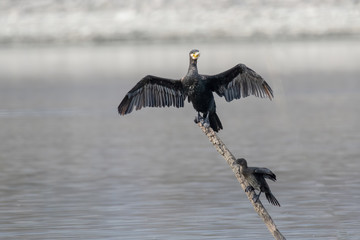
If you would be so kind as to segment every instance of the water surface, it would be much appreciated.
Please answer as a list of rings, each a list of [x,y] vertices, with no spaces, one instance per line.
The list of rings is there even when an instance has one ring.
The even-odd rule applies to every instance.
[[[220,157],[201,131],[193,122],[196,113],[188,103],[183,109],[145,109],[120,118],[116,107],[128,90],[142,77],[148,74],[178,79],[186,73],[189,49],[200,48],[199,72],[213,75],[227,69],[240,62],[245,63],[264,77],[273,88],[275,96],[273,101],[251,97],[228,103],[216,96],[218,112],[225,129],[218,134],[236,156],[246,158],[252,166],[268,167],[277,174],[278,181],[269,185],[281,204],[280,208],[269,205],[265,198],[261,198],[282,233],[289,239],[359,239],[360,166],[360,113],[359,78],[360,46],[356,41],[320,42],[304,42],[177,45],[127,45],[15,48],[0,49],[0,120],[1,127],[0,164],[0,239],[208,239],[272,239],[265,226],[254,211],[225,161]]]

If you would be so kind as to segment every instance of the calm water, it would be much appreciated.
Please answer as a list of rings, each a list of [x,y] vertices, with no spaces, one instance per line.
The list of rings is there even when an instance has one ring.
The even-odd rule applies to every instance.
[[[265,226],[254,211],[227,164],[218,154],[201,131],[193,122],[195,112],[188,103],[184,109],[144,109],[121,118],[117,113],[117,105],[129,89],[144,75],[149,74],[179,79],[186,73],[188,62],[188,51],[193,48],[200,48],[199,72],[213,74],[227,69],[240,62],[245,63],[263,76],[274,89],[275,99],[271,101],[252,97],[229,103],[217,97],[218,113],[225,129],[218,134],[236,156],[248,159],[250,165],[270,168],[278,175],[278,182],[269,185],[281,204],[280,208],[269,205],[265,198],[261,198],[282,233],[289,239],[359,239],[360,203],[360,149],[360,80],[360,43],[353,41],[336,42],[207,44],[189,45],[112,45],[108,46],[9,48],[0,48],[0,172],[0,239],[7,239],[236,239],[272,239]]]

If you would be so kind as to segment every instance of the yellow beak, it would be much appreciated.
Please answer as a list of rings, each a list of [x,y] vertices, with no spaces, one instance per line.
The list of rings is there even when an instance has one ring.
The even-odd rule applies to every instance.
[[[192,54],[191,53],[191,57],[194,59],[196,59],[200,56],[200,52],[196,52]]]

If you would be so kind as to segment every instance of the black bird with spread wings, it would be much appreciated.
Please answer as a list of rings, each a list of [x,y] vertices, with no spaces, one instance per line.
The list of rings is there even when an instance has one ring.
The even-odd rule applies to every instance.
[[[195,122],[202,121],[206,127],[210,127],[216,132],[223,128],[219,118],[216,113],[216,107],[214,99],[213,92],[216,92],[220,97],[224,97],[227,102],[251,95],[263,98],[269,97],[270,101],[273,97],[273,91],[263,78],[254,71],[243,64],[239,64],[228,70],[219,74],[210,76],[206,75],[199,75],[197,67],[197,61],[200,55],[199,51],[194,49],[190,51],[190,62],[188,71],[185,77],[180,80],[174,80],[148,75],[138,82],[126,95],[118,107],[119,114],[123,115],[131,113],[134,107],[137,111],[143,107],[166,107],[174,106],[178,108],[184,106],[184,102],[186,98],[192,103],[194,108],[198,113]],[[200,113],[204,114],[201,117]]]

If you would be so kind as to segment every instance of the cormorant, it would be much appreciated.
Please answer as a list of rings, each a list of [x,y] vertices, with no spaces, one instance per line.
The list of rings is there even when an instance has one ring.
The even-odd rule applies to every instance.
[[[276,206],[280,206],[280,204],[272,193],[265,179],[266,178],[267,178],[273,181],[276,181],[276,176],[272,171],[267,168],[249,167],[247,166],[247,162],[244,158],[240,158],[235,161],[235,163],[240,165],[242,168],[241,167],[241,172],[247,181],[250,185],[251,186],[247,186],[245,190],[246,192],[251,191],[258,190],[260,194],[256,195],[254,192],[254,202],[257,202],[260,196],[261,192],[264,192],[268,201],[272,204]]]
[[[180,80],[174,80],[148,75],[139,81],[126,95],[118,107],[118,111],[120,115],[130,114],[135,106],[136,111],[144,107],[163,107],[168,106],[183,107],[186,98],[192,103],[194,108],[198,113],[195,119],[196,123],[205,119],[204,126],[209,126],[216,132],[223,128],[219,118],[216,113],[216,107],[214,99],[213,92],[216,92],[220,97],[224,96],[227,102],[251,95],[264,98],[267,97],[271,100],[273,97],[273,91],[263,78],[254,71],[243,64],[239,64],[224,72],[216,75],[199,75],[197,67],[197,61],[200,55],[199,51],[195,49],[189,52],[190,62],[187,74]],[[202,118],[199,113],[203,114]]]

